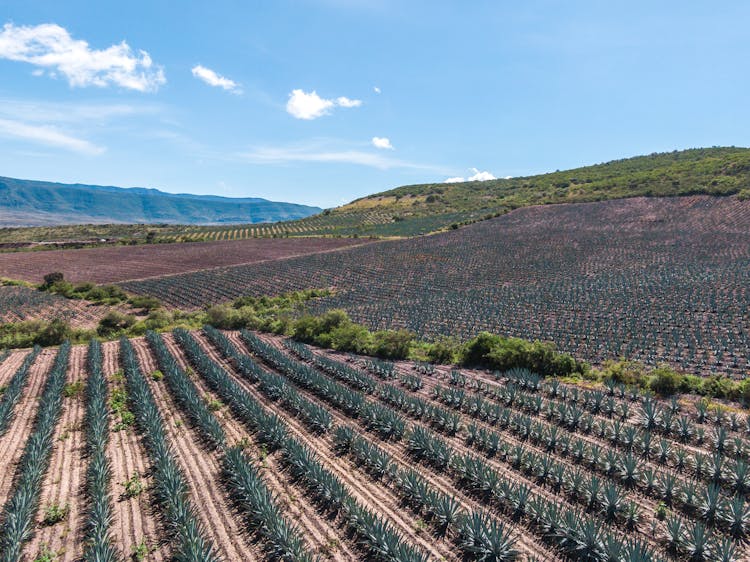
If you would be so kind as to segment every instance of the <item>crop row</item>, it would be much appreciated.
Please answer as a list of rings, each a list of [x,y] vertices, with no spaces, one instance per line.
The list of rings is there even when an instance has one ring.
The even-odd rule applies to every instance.
[[[275,497],[268,489],[258,472],[239,447],[227,448],[225,433],[215,416],[208,408],[195,386],[166,347],[161,336],[153,332],[148,332],[146,338],[163,373],[169,392],[203,438],[206,445],[211,449],[220,449],[224,483],[238,508],[244,514],[252,529],[263,538],[266,550],[273,558],[287,562],[312,562],[312,557],[308,554],[299,530],[284,517]]]
[[[293,360],[276,350],[248,332],[243,332],[243,337],[252,350],[265,358],[276,356],[272,364],[281,369],[293,380],[299,379],[302,386],[309,385],[304,380],[312,380],[315,370],[308,365]],[[586,525],[598,527],[598,520],[577,512],[576,526],[570,528],[570,532],[558,541],[541,533],[540,534],[550,545],[563,551],[569,553],[566,549],[575,541],[584,541],[584,527],[580,527],[581,521],[587,521]],[[597,533],[597,541],[605,537],[613,550],[621,554],[628,552],[638,553],[646,558],[635,559],[651,559],[650,549],[645,545],[637,541],[629,541],[620,539],[613,533],[604,530]],[[530,488],[518,487],[510,481],[488,467],[495,483],[502,482],[506,485],[505,493],[510,498],[524,502],[533,496],[543,503],[548,501],[540,495],[531,493]],[[441,462],[435,458],[428,460],[423,456],[427,465],[447,472],[460,486],[463,481],[451,462]],[[426,435],[430,439],[441,441],[426,429],[416,427],[406,433],[407,451],[416,435]],[[438,454],[448,461],[464,457],[453,456],[452,449],[445,443]],[[509,510],[509,503],[500,503],[496,507],[502,512],[513,518],[513,510]],[[604,555],[597,545],[592,545],[592,556]],[[378,460],[372,459],[374,464],[386,462],[380,454]],[[475,495],[477,490],[469,486],[466,491]],[[478,500],[487,501],[487,496],[479,494]],[[369,430],[366,421],[362,421],[362,426]],[[352,418],[357,416],[353,413],[349,413]],[[551,506],[557,503],[548,502]],[[316,392],[311,386],[310,391]],[[323,376],[318,372],[318,377]],[[418,454],[415,458],[420,458]]]
[[[6,387],[0,398],[0,437],[6,432],[13,418],[16,405],[28,380],[28,376],[31,366],[41,350],[40,346],[35,346],[33,350],[25,357],[23,363],[16,371]]]
[[[219,562],[215,546],[205,538],[205,532],[189,499],[186,481],[172,452],[170,444],[164,428],[164,421],[157,406],[152,393],[142,373],[130,341],[123,337],[120,341],[121,362],[124,368],[126,384],[137,426],[142,436],[153,467],[154,479],[154,493],[175,545],[175,556],[179,559],[188,562]]]
[[[691,472],[695,477],[724,486],[730,491],[743,494],[750,491],[750,465],[739,453],[748,449],[745,438],[735,436],[730,442],[727,429],[721,426],[714,428],[711,441],[715,452],[710,455],[688,449],[658,435],[656,431],[657,420],[661,419],[652,398],[645,397],[633,423],[595,417],[586,411],[596,410],[596,399],[601,393],[582,393],[595,397],[592,401],[583,401],[589,406],[585,409],[578,406],[581,401],[547,400],[536,394],[527,394],[511,384],[489,388],[483,383],[478,394],[470,394],[461,389],[433,387],[433,396],[445,404],[493,424],[507,426],[512,413],[507,406],[544,418],[555,425],[549,439],[556,441],[555,447],[565,452],[570,449],[570,432],[596,436],[627,452],[638,452],[643,458],[665,466],[670,465],[681,473]],[[679,416],[677,423],[680,433],[692,434],[693,422],[685,416]],[[620,403],[621,419],[628,419],[628,403]],[[533,422],[530,418],[522,424],[524,438],[528,433]],[[740,458],[734,459],[727,456],[730,449]],[[663,413],[671,413],[670,409],[662,408]],[[482,395],[489,395],[492,399],[486,399]]]
[[[302,484],[311,494],[322,510],[330,514],[341,516],[346,526],[359,540],[369,559],[380,561],[407,562],[426,561],[426,557],[415,548],[405,543],[398,533],[383,519],[358,503],[337,478],[321,465],[313,452],[290,436],[283,420],[277,416],[270,414],[222,368],[210,359],[188,333],[179,342],[197,371],[207,383],[229,406],[233,412],[259,440],[271,450],[280,450],[283,463],[293,478]]]
[[[86,491],[88,502],[85,526],[87,539],[84,550],[84,562],[115,562],[120,557],[113,544],[109,529],[112,521],[111,486],[111,467],[106,451],[109,438],[109,413],[107,382],[102,369],[102,353],[100,341],[93,339],[88,346],[87,365],[88,377],[86,389],[86,412],[85,416],[86,438],[86,451],[89,463],[86,472]]]
[[[0,562],[15,562],[20,559],[23,545],[30,537],[33,530],[34,518],[39,506],[43,478],[48,468],[52,451],[54,430],[62,411],[63,390],[65,385],[70,348],[69,342],[65,342],[59,349],[53,365],[49,373],[41,396],[31,435],[28,439],[23,454],[16,470],[16,478],[13,490],[3,509],[2,524],[0,531]]]

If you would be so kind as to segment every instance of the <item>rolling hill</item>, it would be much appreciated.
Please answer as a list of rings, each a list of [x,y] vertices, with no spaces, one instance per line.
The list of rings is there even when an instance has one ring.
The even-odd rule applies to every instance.
[[[95,223],[145,223],[200,224],[253,223],[284,221],[303,218],[321,212],[319,208],[289,203],[268,201],[260,198],[228,198],[208,195],[172,194],[149,188],[125,188],[76,184],[64,184],[0,177],[0,226],[32,226]]]
[[[152,231],[158,242],[190,242],[206,240],[226,240],[259,237],[312,236],[355,236],[404,237],[433,233],[501,215],[515,209],[537,205],[590,202],[643,196],[650,197],[701,195],[739,195],[740,199],[750,198],[750,148],[715,147],[684,150],[640,156],[568,170],[531,176],[476,182],[408,185],[361,198],[343,206],[305,217],[276,215],[274,224],[248,224],[261,218],[256,212],[251,221],[226,218],[219,220],[200,220],[195,222],[225,223],[221,225],[164,224],[147,228],[126,224],[0,230],[0,243],[7,244],[87,238],[108,238],[123,241],[141,241]],[[169,223],[180,222],[165,219],[164,215],[175,204],[173,199],[160,199],[148,207],[159,216],[158,222]],[[186,206],[193,207],[196,196],[189,196]],[[206,201],[236,201],[208,197]],[[179,197],[163,194],[168,198]]]

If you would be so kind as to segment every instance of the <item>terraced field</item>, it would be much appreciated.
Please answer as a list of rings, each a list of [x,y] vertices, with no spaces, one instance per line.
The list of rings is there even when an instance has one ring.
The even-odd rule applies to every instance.
[[[178,308],[197,308],[247,295],[275,294],[306,288],[334,287],[336,294],[315,304],[314,311],[342,307],[356,320],[377,329],[404,327],[428,338],[443,334],[469,338],[484,330],[531,339],[550,340],[576,356],[596,363],[623,355],[652,365],[665,360],[684,370],[700,374],[719,372],[745,377],[750,370],[750,202],[731,197],[692,196],[675,198],[637,198],[596,203],[530,207],[452,232],[408,240],[382,242],[340,251],[254,265],[214,269],[123,284],[131,292],[153,295]]]
[[[750,481],[750,420],[742,415],[710,410],[686,401],[663,402],[616,384],[589,391],[519,371],[493,374],[408,363],[397,364],[323,351],[276,337],[208,328],[84,346],[13,352],[0,363],[0,382],[8,387],[0,401],[0,503],[0,550],[3,560],[31,560],[43,553],[62,561],[136,558],[143,560],[399,560],[747,560]]]

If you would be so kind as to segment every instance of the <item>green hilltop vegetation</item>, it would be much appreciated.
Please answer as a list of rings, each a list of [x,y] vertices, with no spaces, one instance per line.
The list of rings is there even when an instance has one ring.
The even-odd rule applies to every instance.
[[[500,215],[515,209],[532,205],[588,202],[641,196],[658,197],[703,194],[721,196],[737,195],[742,198],[750,198],[750,148],[716,147],[651,154],[568,170],[524,177],[447,184],[439,183],[404,186],[358,199],[346,205],[302,219],[266,224],[247,224],[216,226],[134,225],[106,225],[29,229],[0,229],[0,243],[65,240],[90,237],[115,239],[124,243],[220,240],[253,237],[318,236],[355,236],[400,237],[432,233]]]

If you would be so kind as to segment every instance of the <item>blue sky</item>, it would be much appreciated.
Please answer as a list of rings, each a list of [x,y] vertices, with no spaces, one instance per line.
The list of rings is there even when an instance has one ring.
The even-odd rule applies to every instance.
[[[750,146],[750,71],[750,2],[455,1],[339,0],[160,2],[0,1],[0,106],[0,175],[53,181],[156,187],[166,191],[264,197],[329,207],[393,186],[458,178],[526,175],[658,151],[713,145]]]

